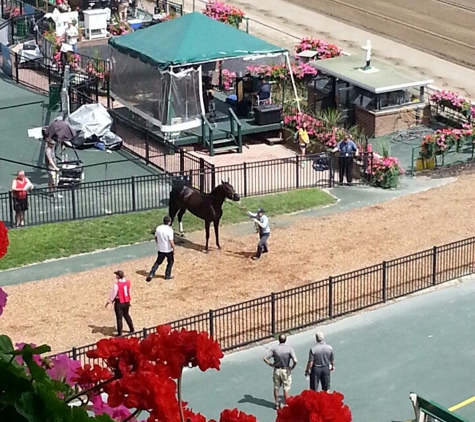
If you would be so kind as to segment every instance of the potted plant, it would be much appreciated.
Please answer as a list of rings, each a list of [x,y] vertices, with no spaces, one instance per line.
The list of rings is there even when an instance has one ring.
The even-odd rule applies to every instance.
[[[370,176],[371,186],[378,187],[385,189],[395,189],[399,184],[399,179],[402,174],[404,174],[404,171],[400,165],[399,160],[395,157],[390,156],[389,149],[383,146],[382,156],[373,152],[372,157],[365,172]]]
[[[240,25],[244,17],[244,12],[238,8],[234,6],[215,0],[210,0],[206,5],[205,9],[203,10],[203,14],[214,19],[226,24],[239,28]]]
[[[303,51],[314,51],[317,53],[315,59],[315,60],[319,60],[341,56],[343,51],[335,45],[322,40],[310,37],[303,37],[300,41],[295,47],[295,51],[297,55]]]

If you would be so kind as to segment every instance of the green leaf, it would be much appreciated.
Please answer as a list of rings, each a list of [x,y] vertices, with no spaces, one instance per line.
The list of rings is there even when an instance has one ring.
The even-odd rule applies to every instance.
[[[13,343],[9,337],[5,335],[0,335],[0,354],[11,354],[12,351],[14,351]]]
[[[28,392],[22,394],[21,398],[15,403],[15,407],[18,413],[22,416],[29,422],[45,422],[46,420],[44,413],[44,408],[41,402],[36,395],[32,392]]]
[[[36,381],[40,381],[45,379],[49,379],[44,368],[40,367],[33,359],[33,348],[28,345],[23,348],[23,359],[28,368],[30,372],[31,378]]]
[[[25,368],[18,365],[9,364],[5,362],[0,361],[0,391],[4,391],[0,396],[0,403],[9,404],[13,405],[21,396],[23,393],[32,391],[32,385],[27,376],[25,370]]]
[[[10,406],[1,407],[0,405],[0,421],[8,421],[23,422],[27,422],[27,420],[19,414],[13,405],[8,405]]]
[[[100,422],[113,422],[113,420],[109,415],[105,414],[102,415],[98,416],[97,415],[94,419],[95,421]]]
[[[47,345],[43,345],[32,348],[30,345],[25,345],[23,349],[17,350],[9,354],[16,356],[23,356],[25,352],[26,353],[30,353],[33,355],[39,355],[50,352],[51,350],[50,346]]]

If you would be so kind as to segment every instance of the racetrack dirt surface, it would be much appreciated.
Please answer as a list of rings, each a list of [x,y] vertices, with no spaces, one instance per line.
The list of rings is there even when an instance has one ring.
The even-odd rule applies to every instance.
[[[288,2],[339,20],[388,38],[400,41],[409,46],[438,56],[444,59],[475,69],[475,3],[471,0],[390,0],[288,0]],[[347,35],[351,40],[351,34]]]
[[[12,336],[14,340],[50,344],[56,353],[72,347],[92,343],[113,333],[115,322],[112,310],[103,308],[114,278],[113,271],[121,267],[133,283],[131,314],[137,330],[240,302],[343,273],[468,237],[473,236],[475,197],[473,193],[475,174],[470,174],[439,188],[341,214],[318,218],[294,216],[292,226],[273,228],[270,240],[270,253],[257,263],[251,260],[257,240],[251,222],[247,234],[242,235],[242,227],[225,227],[222,231],[222,251],[213,250],[208,254],[202,253],[203,231],[190,234],[187,243],[177,245],[174,279],[170,282],[163,280],[163,266],[151,283],[145,283],[145,276],[155,258],[152,244],[149,257],[125,262],[121,265],[105,266],[93,270],[4,288],[9,295],[9,302],[2,318],[2,332]]]

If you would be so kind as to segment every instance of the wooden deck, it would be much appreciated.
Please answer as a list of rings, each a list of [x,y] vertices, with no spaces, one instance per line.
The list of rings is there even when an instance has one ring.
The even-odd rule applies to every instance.
[[[215,127],[213,135],[213,139],[218,140],[225,139],[227,135],[226,132],[230,132],[230,124],[229,109],[233,107],[225,102],[226,95],[222,93],[215,93],[215,100],[217,116],[216,122],[212,123]],[[268,133],[280,130],[284,127],[282,122],[265,125],[258,125],[255,120],[254,116],[249,115],[246,117],[240,117],[241,129],[242,136]],[[183,135],[176,141],[176,145],[202,144],[202,128],[200,127],[183,133]]]

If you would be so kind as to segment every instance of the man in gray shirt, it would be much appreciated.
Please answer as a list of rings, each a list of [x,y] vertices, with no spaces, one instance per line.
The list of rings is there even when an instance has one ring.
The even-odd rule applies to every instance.
[[[45,152],[45,164],[48,170],[48,183],[50,194],[53,198],[55,195],[56,187],[58,183],[59,171],[59,167],[57,166],[57,162],[55,152],[55,142],[51,139],[47,137]],[[56,198],[62,198],[62,195],[56,194]]]
[[[305,376],[310,376],[310,389],[318,392],[319,381],[321,384],[323,391],[328,391],[330,387],[330,372],[334,370],[334,356],[332,347],[324,342],[324,337],[323,333],[319,332],[316,335],[316,339],[317,343],[310,349],[309,356]]]
[[[282,333],[279,337],[279,345],[268,353],[266,357],[263,359],[266,364],[274,368],[273,378],[275,405],[276,410],[280,407],[279,398],[279,389],[283,387],[284,403],[286,403],[291,386],[292,381],[291,372],[297,364],[297,360],[294,349],[286,345],[286,335]],[[270,362],[271,357],[274,362]]]
[[[248,216],[252,218],[258,229],[259,233],[259,240],[256,253],[252,260],[258,260],[261,256],[262,253],[268,253],[268,244],[267,244],[270,234],[270,229],[268,217],[265,214],[265,210],[261,208],[256,212],[258,213],[247,212]]]

